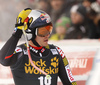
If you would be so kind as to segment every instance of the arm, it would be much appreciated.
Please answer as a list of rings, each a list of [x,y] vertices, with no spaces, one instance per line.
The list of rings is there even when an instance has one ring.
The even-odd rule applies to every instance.
[[[13,55],[15,49],[18,42],[18,41],[22,35],[22,29],[24,28],[25,31],[28,27],[28,25],[24,26],[24,22],[26,18],[27,20],[27,17],[31,11],[31,9],[29,8],[25,8],[27,9],[22,10],[17,17],[15,27],[16,27],[15,30],[16,31],[6,43],[3,47],[0,52],[0,63],[6,66],[9,66],[14,64],[17,60],[17,55]]]
[[[21,35],[22,35],[22,31],[18,29],[9,39],[5,44],[0,51],[0,63],[5,66],[9,66],[13,64],[14,64],[17,59],[18,58],[14,56],[13,58],[13,54],[14,52],[19,39],[20,39]]]
[[[56,47],[61,57],[61,59],[59,63],[59,73],[58,74],[63,84],[64,85],[77,85],[74,79],[70,69],[68,61],[65,56],[63,51],[58,47]]]

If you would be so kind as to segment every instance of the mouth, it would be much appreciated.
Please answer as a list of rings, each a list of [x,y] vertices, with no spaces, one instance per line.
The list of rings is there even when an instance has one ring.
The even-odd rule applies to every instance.
[[[48,42],[48,39],[47,39],[45,40],[44,41],[44,42]]]

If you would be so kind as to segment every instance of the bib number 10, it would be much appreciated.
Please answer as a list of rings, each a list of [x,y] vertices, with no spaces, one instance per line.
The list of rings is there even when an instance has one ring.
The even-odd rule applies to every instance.
[[[41,76],[38,78],[40,81],[40,85],[51,85],[51,76],[48,80],[46,77]]]

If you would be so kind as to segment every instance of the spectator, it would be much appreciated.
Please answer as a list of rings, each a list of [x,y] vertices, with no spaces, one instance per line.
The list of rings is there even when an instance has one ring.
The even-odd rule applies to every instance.
[[[81,3],[86,7],[87,11],[88,17],[93,24],[94,22],[94,24],[96,27],[95,28],[97,32],[96,37],[97,38],[99,38],[100,36],[100,25],[99,27],[100,14],[99,15],[96,8],[95,10],[96,5],[95,7],[92,6],[95,1],[96,3],[96,0],[85,0]],[[97,1],[98,3],[98,0]],[[98,8],[99,10],[99,7]]]
[[[93,21],[96,26],[96,29],[98,33],[97,34],[99,39],[100,37],[100,13],[97,13],[95,10],[91,9],[88,13],[88,17]]]
[[[93,10],[98,13],[100,13],[100,9],[99,0],[83,0],[82,5],[86,7],[88,13],[89,12],[92,10]]]
[[[38,0],[37,4],[38,4],[36,8],[44,11],[49,14],[50,14],[50,6],[48,2],[48,0]]]
[[[83,3],[83,6],[87,7],[91,7],[91,3],[95,2],[97,0],[83,0],[82,5]]]
[[[55,29],[55,25],[55,24],[58,19],[62,16],[66,14],[67,18],[68,16],[69,18],[71,5],[68,5],[66,1],[67,0],[49,0],[51,8],[51,12],[50,17],[51,15],[52,22],[54,26]],[[54,28],[52,33],[54,34],[55,32],[55,30]]]
[[[59,17],[63,14],[65,10],[64,11],[65,7],[64,4],[65,6],[64,2],[65,4],[65,0],[51,0],[49,1],[52,9],[51,11],[51,15],[53,22],[57,22],[56,21],[58,18]],[[56,17],[55,18],[55,16],[56,16]]]
[[[66,38],[69,39],[75,39],[88,38],[92,39],[97,38],[96,35],[97,32],[96,31],[95,26],[93,22],[87,18],[87,13],[86,9],[83,5],[79,4],[80,5],[74,5],[71,9],[71,20],[73,25],[71,25],[73,26],[69,28],[67,32]]]
[[[92,8],[98,13],[100,13],[100,0],[97,0],[97,1],[91,4],[91,8]]]
[[[91,4],[97,0],[83,0],[82,5],[86,7],[87,12],[91,10]]]
[[[60,40],[65,39],[66,32],[69,27],[70,27],[71,23],[71,22],[70,18],[64,16],[62,17],[61,18],[57,20],[56,25],[56,33],[51,36],[50,39],[51,40]]]

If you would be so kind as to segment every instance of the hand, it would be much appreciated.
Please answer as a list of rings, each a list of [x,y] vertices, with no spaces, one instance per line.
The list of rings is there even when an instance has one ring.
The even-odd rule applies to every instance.
[[[24,22],[26,18],[27,18],[31,11],[31,9],[29,8],[25,8],[27,9],[22,10],[17,17],[17,21],[16,22],[15,27],[18,27],[16,28],[22,30],[24,28],[25,31],[27,28],[27,23],[24,27]]]

